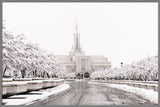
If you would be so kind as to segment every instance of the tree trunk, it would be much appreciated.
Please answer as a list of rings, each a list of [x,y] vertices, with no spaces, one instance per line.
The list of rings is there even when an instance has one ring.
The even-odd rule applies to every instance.
[[[4,70],[2,75],[5,75],[7,69],[7,65]]]
[[[21,71],[22,78],[24,78],[26,75],[26,68],[25,68],[22,70]]]

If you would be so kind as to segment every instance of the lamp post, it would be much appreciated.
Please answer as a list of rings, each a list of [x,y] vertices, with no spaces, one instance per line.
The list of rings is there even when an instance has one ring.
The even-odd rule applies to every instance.
[[[121,62],[121,69],[123,66],[123,62]]]

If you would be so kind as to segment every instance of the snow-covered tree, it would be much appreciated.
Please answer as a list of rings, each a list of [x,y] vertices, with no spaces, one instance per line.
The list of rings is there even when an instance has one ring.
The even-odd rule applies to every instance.
[[[136,80],[147,81],[151,81],[158,80],[158,56],[152,56],[154,57],[149,57],[144,59],[137,62],[133,62],[132,64],[125,65],[121,68],[113,68],[109,70],[108,69],[104,70],[103,69],[96,71],[91,74],[91,78],[94,79],[100,78],[101,80],[102,78],[109,79],[116,79],[121,80],[119,79],[132,80]]]
[[[14,35],[4,29],[3,32],[3,39],[2,50],[2,54],[3,60],[2,58],[3,64],[3,76],[4,74],[5,76],[6,72],[10,72],[7,74],[13,75],[14,75],[14,71],[20,73],[17,73],[22,75],[18,76],[23,78],[26,76],[39,77],[50,78],[55,76],[59,77],[67,73],[67,70],[64,64],[59,62],[54,55],[41,48],[36,44],[34,44],[28,41],[23,34],[21,35]]]

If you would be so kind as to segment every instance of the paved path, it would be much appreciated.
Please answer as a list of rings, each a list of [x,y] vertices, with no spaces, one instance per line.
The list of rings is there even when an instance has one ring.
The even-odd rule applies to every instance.
[[[140,96],[136,95],[135,94],[126,92],[119,89],[117,89],[105,86],[102,84],[88,84],[88,81],[75,81],[68,83],[71,85],[71,89],[67,92],[56,96],[53,96],[45,100],[38,102],[37,102],[31,105],[139,105],[144,104],[142,105],[152,104],[151,102],[145,99]]]

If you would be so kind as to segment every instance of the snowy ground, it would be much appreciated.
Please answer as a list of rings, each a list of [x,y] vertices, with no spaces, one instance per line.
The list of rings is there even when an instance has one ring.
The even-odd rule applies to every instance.
[[[33,91],[26,94],[16,95],[3,99],[2,98],[2,103],[5,105],[28,105],[34,103],[34,102],[43,100],[47,98],[52,95],[57,95],[57,94],[66,90],[70,88],[70,85],[66,84],[61,84],[63,85],[60,85],[56,87],[52,88],[44,89],[37,91]]]
[[[155,105],[155,104],[146,99],[139,95],[129,92],[123,91],[123,90],[111,87],[109,87],[103,84],[88,84],[89,81],[83,80],[85,81],[70,81],[69,84],[71,88],[63,93],[64,94],[59,94],[55,96],[52,97],[52,96],[44,100],[31,104],[31,106],[46,105],[54,106],[57,105],[95,105],[133,105],[136,107],[138,107],[138,105]]]
[[[140,88],[133,87],[125,85],[111,84],[106,83],[102,83],[88,82],[91,84],[103,84],[107,86],[115,88],[120,89],[124,91],[131,92],[141,96],[147,99],[153,103],[158,104],[158,92],[151,90],[144,89]]]
[[[75,79],[75,81],[83,81],[83,79]]]

